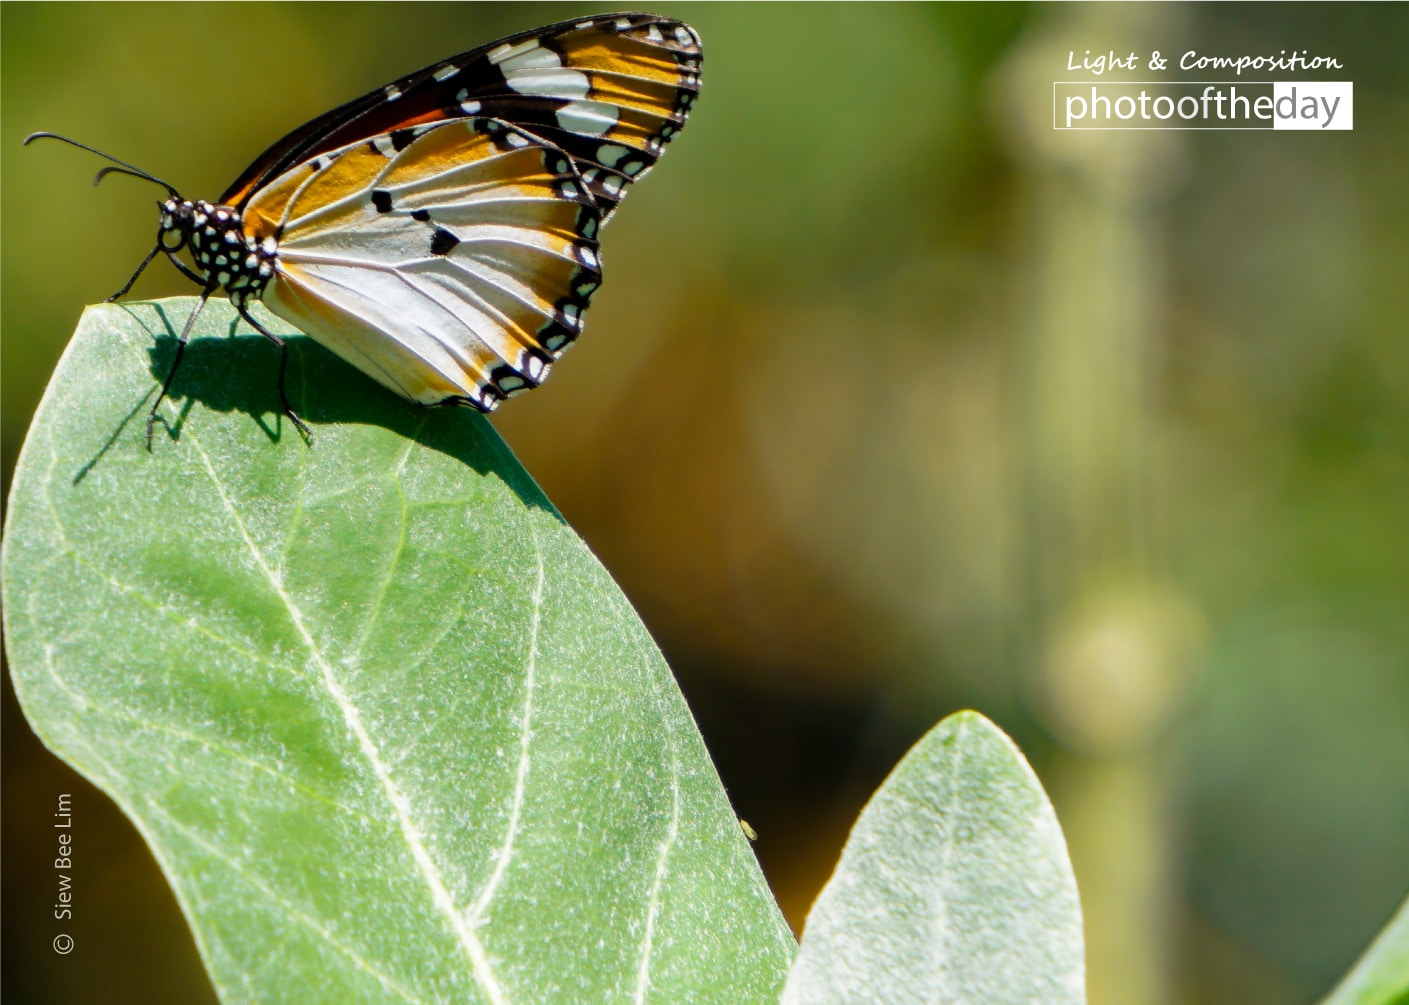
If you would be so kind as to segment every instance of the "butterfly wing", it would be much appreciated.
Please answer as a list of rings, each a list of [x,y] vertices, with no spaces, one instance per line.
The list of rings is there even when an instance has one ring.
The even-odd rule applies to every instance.
[[[380,136],[396,137],[400,130],[481,115],[502,120],[531,132],[567,153],[607,218],[630,183],[647,172],[682,126],[700,88],[701,48],[695,31],[679,21],[650,14],[618,14],[568,21],[508,37],[422,69],[329,112],[278,141],[252,164],[220,200],[243,209],[264,186],[314,157]]]
[[[273,236],[279,245],[275,275],[262,296],[267,307],[404,397],[426,404],[464,402],[489,412],[506,396],[541,384],[552,363],[580,333],[583,312],[601,281],[596,238],[602,215],[569,157],[534,134],[496,119],[475,117],[413,127],[315,156],[256,192],[245,211],[245,230],[259,240]]]

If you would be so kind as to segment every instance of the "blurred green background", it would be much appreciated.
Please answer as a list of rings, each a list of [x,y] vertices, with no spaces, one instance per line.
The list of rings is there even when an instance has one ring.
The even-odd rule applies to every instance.
[[[935,720],[962,705],[981,709],[1017,738],[1052,794],[1072,848],[1087,917],[1091,999],[1095,1004],[1308,1002],[1331,986],[1409,888],[1409,192],[1409,5],[703,5],[658,4],[694,24],[705,40],[704,94],[685,134],[606,232],[607,278],[584,337],[545,390],[505,406],[495,425],[631,596],[675,667],[779,900],[798,929],[861,804],[906,748]],[[60,145],[20,146],[30,130],[62,131],[163,176],[191,197],[215,198],[265,145],[302,121],[406,71],[500,35],[600,9],[581,5],[4,5],[3,18],[3,448],[6,485],[31,412],[82,308],[115,290],[152,244],[157,190],[121,176],[90,188],[98,160]],[[20,716],[5,680],[3,994],[9,1003],[201,1001],[211,997],[193,943],[141,839],[105,800],[41,749]],[[1050,87],[1085,50],[1243,55],[1301,49],[1338,58],[1356,87],[1354,132],[1053,132]],[[78,899],[72,956],[52,952],[52,815],[59,792],[74,792]],[[160,263],[135,288],[141,298],[192,292],[190,285]]]

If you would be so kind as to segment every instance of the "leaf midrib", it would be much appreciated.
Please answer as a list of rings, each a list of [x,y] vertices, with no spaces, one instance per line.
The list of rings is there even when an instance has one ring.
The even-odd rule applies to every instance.
[[[483,945],[461,915],[413,817],[409,802],[396,785],[389,768],[381,759],[377,746],[363,724],[359,710],[338,680],[331,663],[322,652],[305,623],[302,612],[253,539],[228,494],[207,452],[196,434],[188,432],[186,439],[197,453],[225,510],[251,555],[286,611],[320,673],[323,686],[343,715],[344,721],[356,740],[360,752],[371,768],[395,816],[402,836],[437,909],[446,919],[470,965],[471,973],[494,1005],[508,1005],[508,1000],[498,982]]]

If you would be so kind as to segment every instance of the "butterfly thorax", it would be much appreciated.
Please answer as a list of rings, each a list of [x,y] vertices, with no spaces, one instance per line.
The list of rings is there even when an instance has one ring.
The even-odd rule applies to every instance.
[[[261,240],[245,233],[241,213],[237,208],[198,201],[170,198],[161,206],[161,232],[163,249],[174,252],[188,246],[198,272],[203,279],[224,288],[233,302],[239,305],[252,298],[259,299],[273,275],[277,258],[277,243],[272,236]]]

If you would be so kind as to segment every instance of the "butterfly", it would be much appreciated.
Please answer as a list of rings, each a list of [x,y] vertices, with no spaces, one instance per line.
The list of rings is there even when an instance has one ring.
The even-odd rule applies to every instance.
[[[185,199],[168,183],[124,161],[52,132],[26,137],[59,139],[112,161],[94,180],[115,172],[145,179],[166,188],[155,247],[110,302],[123,296],[159,254],[202,288],[199,302],[178,339],[176,357],[147,422],[147,442],[194,322],[209,297],[223,290],[245,321],[280,348],[279,391],[282,408],[307,438],[310,431],[289,404],[284,385],[288,343],[250,316],[255,300],[397,394],[424,405],[462,404],[490,413],[505,398],[538,386],[582,330],[584,312],[602,281],[598,234],[632,184],[648,171],[682,128],[700,90],[701,48],[697,32],[680,21],[641,12],[574,19],[499,39],[418,70],[315,118],[279,140],[253,162],[215,203]]]

